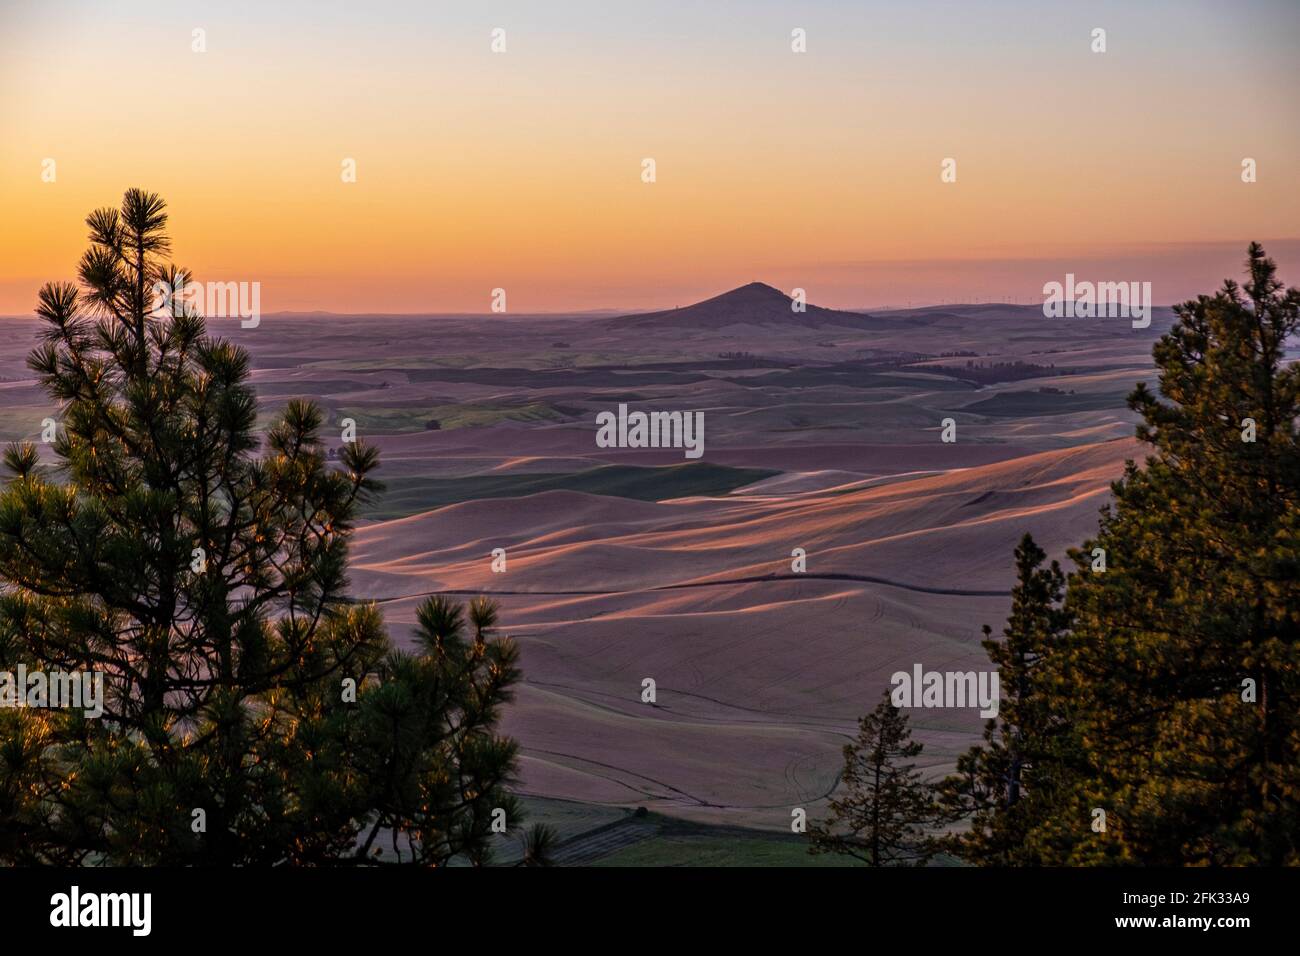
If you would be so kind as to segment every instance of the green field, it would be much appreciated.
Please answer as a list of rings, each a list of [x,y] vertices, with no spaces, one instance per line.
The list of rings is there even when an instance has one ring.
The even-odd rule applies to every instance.
[[[699,462],[663,467],[611,465],[574,473],[491,475],[462,478],[399,477],[387,480],[385,493],[362,510],[362,517],[374,519],[393,519],[463,501],[520,496],[555,490],[567,490],[647,501],[652,501],[691,496],[717,496],[779,473],[768,469],[736,468]]]
[[[1126,408],[1125,396],[1121,394],[1063,394],[1032,391],[1007,391],[973,404],[962,407],[960,411],[995,417],[1036,417],[1081,412],[1111,410],[1120,411]]]
[[[707,866],[744,867],[845,867],[862,865],[850,858],[823,854],[814,856],[808,852],[808,840],[804,835],[696,823],[649,812],[635,819],[628,809],[546,798],[522,797],[527,816],[525,826],[542,823],[554,830],[560,846],[617,821],[643,820],[657,829],[657,834],[580,865],[608,867]],[[502,836],[494,852],[496,865],[511,865],[519,859],[521,842],[518,835]]]
[[[674,822],[665,826],[660,835],[617,851],[592,863],[596,867],[650,867],[673,866],[712,867],[851,867],[862,865],[852,858],[836,855],[811,855],[807,838],[793,833],[788,835],[740,828],[700,827]]]
[[[58,417],[57,405],[16,405],[0,408],[0,442],[5,442],[25,440],[38,441],[42,430],[42,422],[45,417]]]
[[[352,417],[356,422],[358,429],[383,433],[398,433],[424,430],[430,420],[438,421],[442,430],[492,425],[504,421],[527,422],[556,422],[571,417],[566,411],[543,401],[511,404],[476,404],[466,403],[431,405],[381,406],[360,405],[339,407],[336,418]]]
[[[809,852],[809,838],[805,835],[740,827],[702,824],[649,813],[646,818],[659,826],[658,835],[615,851],[586,865],[601,867],[766,867],[831,868],[864,867],[864,863],[850,856],[835,854],[813,854]],[[930,861],[929,866],[949,867],[961,864],[945,854],[940,854]]]

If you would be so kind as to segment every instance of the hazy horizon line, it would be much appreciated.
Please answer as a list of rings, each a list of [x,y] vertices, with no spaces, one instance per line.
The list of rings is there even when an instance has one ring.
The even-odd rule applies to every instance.
[[[1091,281],[1151,280],[1155,299],[1166,308],[1219,288],[1224,278],[1240,279],[1249,241],[1259,241],[1290,284],[1300,284],[1300,238],[1273,238],[1254,240],[1191,240],[1176,242],[1129,242],[1046,250],[1022,256],[991,247],[980,257],[831,259],[782,265],[770,262],[741,265],[724,276],[687,268],[663,272],[655,282],[637,281],[628,276],[566,271],[545,276],[506,267],[501,277],[476,274],[453,280],[434,274],[373,275],[342,285],[329,278],[293,272],[236,275],[237,270],[200,266],[189,271],[196,281],[226,281],[234,277],[260,283],[265,315],[316,314],[346,316],[512,316],[563,317],[630,315],[669,311],[713,298],[758,280],[790,297],[796,288],[804,289],[808,303],[845,312],[886,311],[966,305],[1034,305],[1041,302],[1043,283],[1062,279],[1068,272]],[[22,318],[33,313],[13,310],[22,301],[36,305],[37,292],[47,279],[29,276],[0,279],[0,305],[6,318]],[[508,290],[513,307],[504,313],[491,311],[489,292],[497,286]],[[411,299],[448,303],[447,307],[410,308]]]
[[[515,320],[533,318],[593,318],[634,317],[675,311],[697,305],[706,299],[683,306],[649,310],[602,309],[534,311],[505,313],[481,312],[368,311],[358,312],[340,312],[318,309],[269,311],[261,313],[261,318],[312,318],[316,317],[344,319],[361,318],[406,318]],[[908,305],[894,304],[854,307],[825,307],[827,311],[864,315],[923,311],[942,308],[947,309],[998,307],[1039,310],[1043,303],[1027,303],[995,300],[986,302],[972,301],[947,302],[943,301]],[[0,314],[0,320],[33,320],[38,318],[34,311],[29,314]],[[1153,309],[1172,309],[1180,303],[1152,304]],[[230,316],[208,317],[215,321],[230,321]]]

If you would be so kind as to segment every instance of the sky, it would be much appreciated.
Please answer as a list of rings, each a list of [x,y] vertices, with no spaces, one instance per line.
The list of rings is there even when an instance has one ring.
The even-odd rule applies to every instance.
[[[998,299],[1041,302],[1043,284],[1073,271],[1082,279],[1151,281],[1157,303],[1180,301],[1237,274],[1247,241],[1263,240],[1289,280],[1300,285],[1300,66],[1300,3],[1290,0],[783,2],[350,2],[0,0],[0,314],[30,314],[41,282],[72,278],[85,242],[84,216],[137,185],[168,200],[175,258],[200,280],[260,282],[262,311],[488,312],[494,288],[505,288],[510,313],[678,306],[757,279],[837,308]],[[1257,181],[1242,183],[1243,159],[1255,159]],[[941,181],[943,160],[956,160],[956,182]],[[806,31],[806,53],[792,52],[793,30]],[[1095,28],[1105,29],[1106,52],[1093,52]],[[492,52],[493,29],[504,30],[505,52]],[[643,182],[644,159],[655,160],[655,182]],[[344,160],[355,161],[356,182],[343,182]]]

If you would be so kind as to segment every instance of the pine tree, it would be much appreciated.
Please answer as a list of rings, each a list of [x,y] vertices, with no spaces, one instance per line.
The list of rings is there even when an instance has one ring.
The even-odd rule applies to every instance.
[[[1073,623],[1052,668],[1052,705],[1068,716],[1083,762],[1068,805],[1053,823],[1037,826],[1028,838],[1053,862],[1228,865],[1300,863],[1300,459],[1297,448],[1300,372],[1283,357],[1286,343],[1300,325],[1300,289],[1283,290],[1272,261],[1252,243],[1244,288],[1229,280],[1215,296],[1203,295],[1176,308],[1177,323],[1154,347],[1160,395],[1139,384],[1129,403],[1143,417],[1137,436],[1153,448],[1142,469],[1130,462],[1094,538],[1076,553],[1066,599]],[[1087,823],[1099,811],[1105,812],[1106,831],[1094,832]],[[1105,571],[1091,570],[1094,548],[1105,552]]]
[[[999,675],[1000,697],[998,715],[986,722],[983,745],[974,747],[958,759],[956,773],[940,783],[940,800],[947,814],[955,821],[970,820],[970,828],[940,841],[944,848],[958,857],[984,865],[1020,865],[1038,862],[1024,839],[1033,821],[1051,813],[1056,790],[1061,785],[1058,749],[1065,730],[1042,688],[1042,674],[1065,629],[1067,620],[1061,605],[1066,577],[1056,561],[1043,568],[1046,555],[1027,532],[1014,552],[1018,580],[1012,592],[1012,609],[1001,640],[994,640],[987,625],[983,645]]]
[[[857,739],[844,747],[843,796],[830,800],[828,819],[810,827],[811,853],[836,853],[852,856],[872,866],[924,864],[934,853],[926,829],[936,820],[931,787],[923,781],[910,760],[922,753],[923,745],[912,740],[907,716],[894,706],[887,692],[873,713],[861,717]]]
[[[0,669],[103,675],[102,717],[69,708],[0,708],[0,861],[63,864],[319,864],[392,860],[438,865],[457,857],[487,863],[499,809],[513,831],[523,815],[506,789],[515,767],[516,745],[494,731],[501,707],[518,677],[516,647],[495,636],[496,608],[484,601],[470,605],[470,639],[459,607],[435,598],[420,608],[417,653],[394,651],[375,605],[352,603],[346,594],[347,547],[358,505],[377,491],[375,449],[348,443],[330,467],[320,436],[322,413],[312,404],[292,400],[259,440],[247,352],[207,333],[203,319],[182,308],[155,315],[155,285],[189,278],[169,262],[165,204],[157,195],[131,189],[119,209],[101,209],[88,216],[91,245],[79,264],[80,286],[59,282],[40,289],[38,312],[46,331],[28,362],[61,411],[52,469],[30,444],[9,446],[4,458],[10,477],[0,497]]]

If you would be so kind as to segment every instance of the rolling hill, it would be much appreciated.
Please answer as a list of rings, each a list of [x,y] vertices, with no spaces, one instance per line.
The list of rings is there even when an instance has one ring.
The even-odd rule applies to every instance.
[[[770,325],[818,328],[831,326],[863,329],[896,327],[896,323],[879,319],[869,314],[836,310],[808,304],[803,312],[793,311],[791,297],[773,287],[760,282],[753,282],[709,299],[676,309],[611,318],[601,321],[604,327],[614,329],[646,328],[719,329],[735,325]]]

